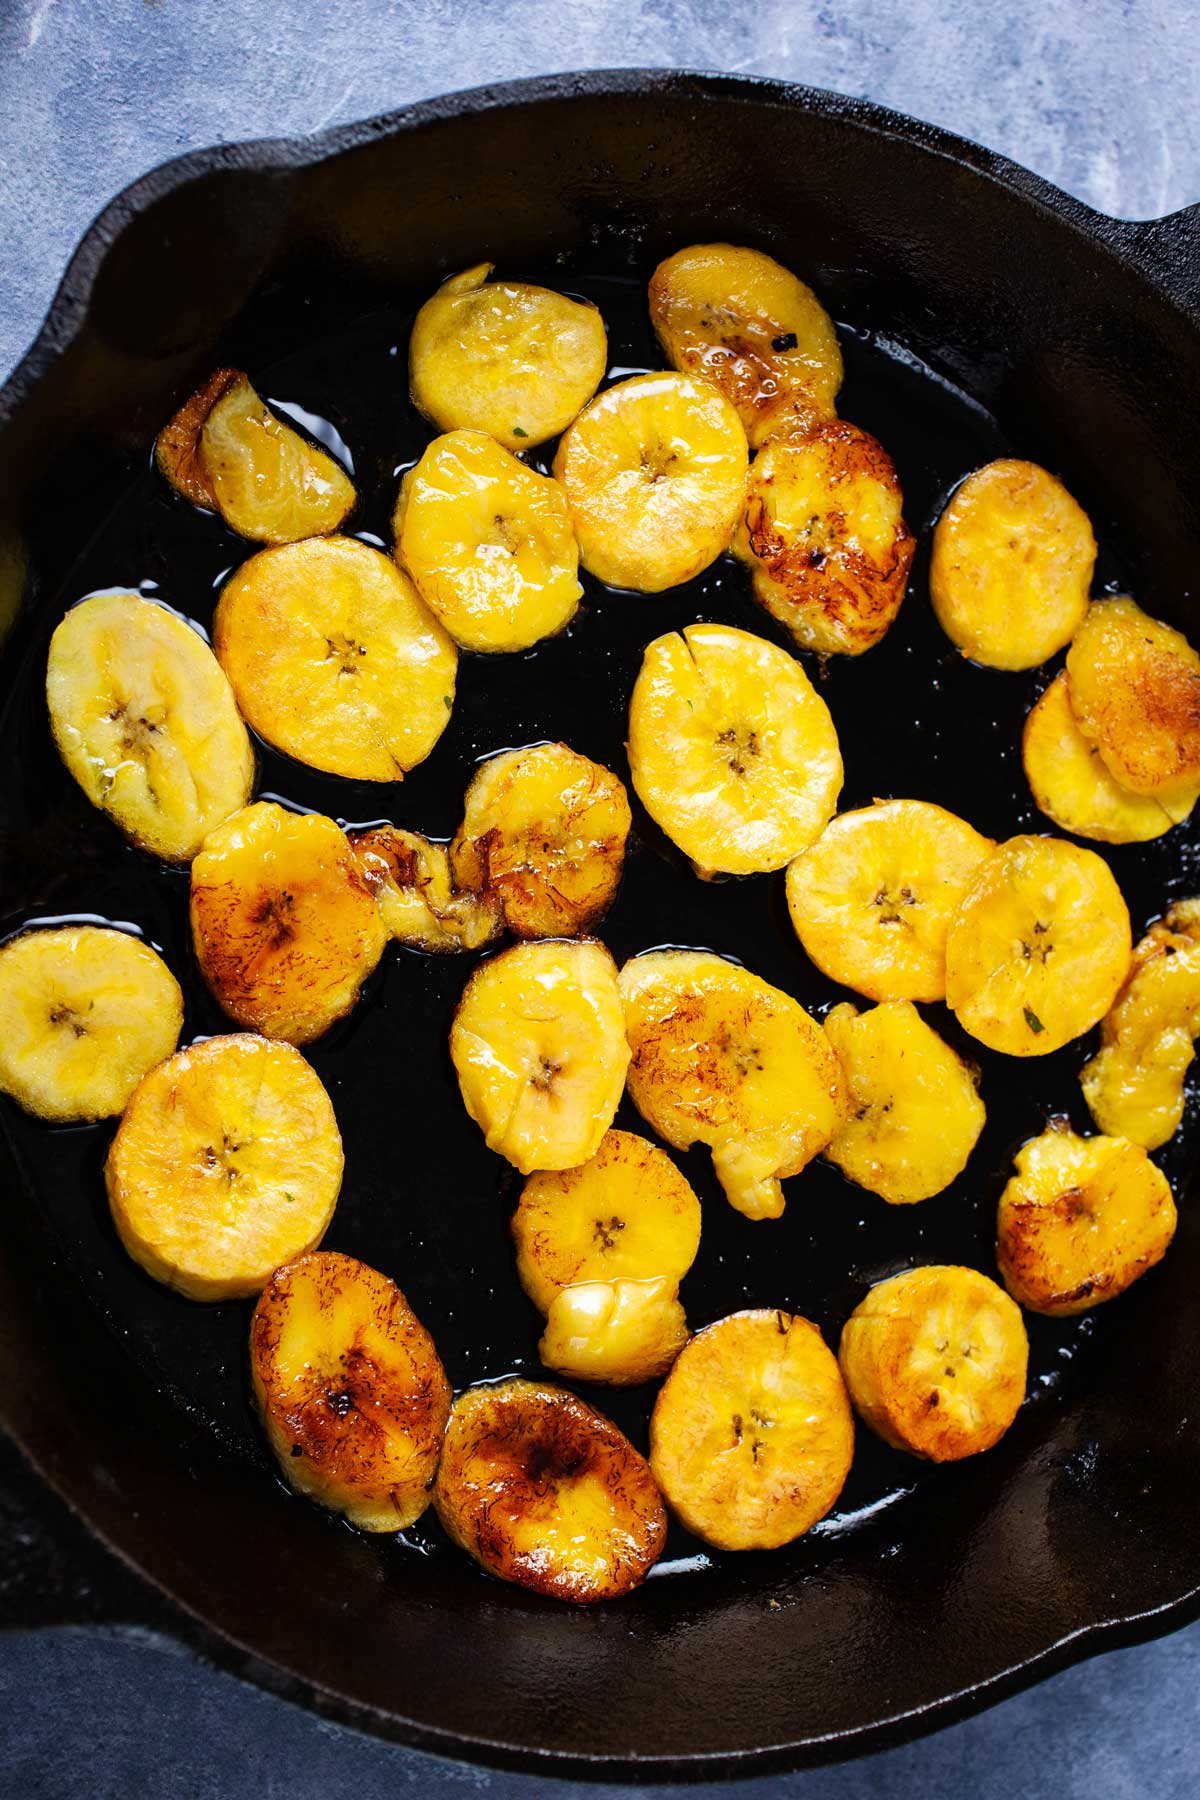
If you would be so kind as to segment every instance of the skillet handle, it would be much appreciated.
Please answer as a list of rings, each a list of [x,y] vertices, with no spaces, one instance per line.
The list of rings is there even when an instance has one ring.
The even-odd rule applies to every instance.
[[[1184,308],[1200,318],[1200,202],[1154,220],[1125,225],[1122,230],[1126,245],[1143,268]]]

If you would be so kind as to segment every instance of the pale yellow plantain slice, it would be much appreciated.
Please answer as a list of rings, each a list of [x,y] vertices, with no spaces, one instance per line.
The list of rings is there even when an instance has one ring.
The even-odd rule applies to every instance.
[[[264,404],[244,374],[223,386],[204,418],[199,439],[199,462],[216,506],[225,522],[242,536],[263,542],[284,543],[336,531],[356,504],[355,486],[339,462],[287,425]]]
[[[432,1339],[398,1288],[388,1277],[350,1256],[319,1250],[275,1269],[259,1297],[250,1327],[250,1368],[258,1412],[284,1478],[298,1493],[340,1513],[365,1532],[392,1532],[410,1527],[428,1507],[453,1395]]]
[[[665,1278],[637,1280],[622,1277],[612,1281],[586,1281],[561,1290],[551,1302],[538,1352],[544,1366],[572,1380],[615,1385],[635,1385],[663,1376],[689,1337],[687,1320],[674,1283]]]
[[[897,616],[905,591],[916,542],[902,516],[903,499],[893,463],[878,441],[854,425],[837,420],[775,438],[760,451],[751,468],[745,514],[732,548],[751,569],[755,600],[786,628],[801,647],[823,655],[863,653],[881,640]]]
[[[453,644],[404,575],[387,556],[358,540],[334,535],[264,550],[240,565],[223,588],[214,621],[214,647],[246,720],[268,742],[311,767],[353,779],[395,782],[429,755],[449,720],[455,692],[457,655]]]
[[[508,929],[525,938],[576,936],[591,930],[607,912],[620,884],[631,817],[625,786],[612,772],[559,742],[506,751],[481,763],[465,795],[463,820],[449,854],[457,885],[496,898]]]
[[[850,1003],[837,1006],[824,1019],[824,1028],[846,1076],[847,1110],[845,1122],[823,1153],[849,1178],[894,1205],[923,1201],[942,1191],[963,1171],[987,1116],[978,1092],[978,1076],[924,1020],[910,1000],[887,1001],[860,1015]]]
[[[1057,479],[1034,463],[1002,458],[972,473],[957,490],[936,524],[930,568],[930,601],[944,631],[968,659],[1003,670],[1022,670],[1040,665],[1068,644],[1085,617],[1097,548],[1088,516]]]
[[[1032,1311],[1055,1316],[1072,1315],[1118,1296],[1164,1256],[1176,1229],[1176,1209],[1169,1183],[1141,1146],[1119,1137],[1079,1137],[1062,1121],[1054,1121],[1040,1136],[1026,1143],[1015,1157],[1015,1172],[1001,1195],[997,1219],[997,1259],[1004,1283],[1015,1300]]]
[[[553,470],[565,491],[584,568],[599,580],[614,587],[654,593],[694,578],[727,549],[744,506],[748,455],[745,434],[734,408],[709,383],[689,375],[666,373],[635,376],[603,391],[561,437]]]
[[[1072,712],[1084,737],[1095,746],[1115,780],[1141,794],[1175,800],[1180,784],[1193,784],[1200,776],[1200,656],[1182,633],[1144,613],[1132,599],[1123,596],[1094,602],[1075,635],[1067,660]]]
[[[833,322],[812,290],[768,254],[748,248],[716,243],[693,245],[673,254],[658,265],[648,286],[651,321],[671,367],[710,381],[736,407],[752,446],[761,445],[791,408],[819,417],[831,415],[844,370]]]
[[[516,945],[484,962],[469,979],[451,1027],[450,1048],[465,1108],[483,1132],[487,1144],[526,1174],[539,1169],[574,1169],[594,1155],[619,1105],[629,1059],[615,965],[604,945],[592,940],[550,940]]]
[[[1027,716],[1022,743],[1024,768],[1033,796],[1041,811],[1062,829],[1087,838],[1116,843],[1142,842],[1157,838],[1189,817],[1200,794],[1200,776],[1178,783],[1155,795],[1139,794],[1121,784],[1110,771],[1096,747],[1083,736],[1071,707],[1069,678],[1065,670],[1057,675]]]
[[[1087,1031],[1105,1015],[1125,977],[1131,956],[1129,912],[1111,870],[1097,854],[1055,837],[1017,836],[997,846],[981,864],[951,923],[946,946],[946,1002],[966,1029],[989,1048],[1018,1056],[1045,1056]]]
[[[522,1379],[468,1388],[454,1403],[434,1492],[437,1516],[450,1537],[492,1575],[559,1599],[582,1604],[617,1598],[640,1584],[663,1549],[667,1516],[646,1461],[612,1423],[566,1390]]]
[[[680,1352],[656,1402],[650,1425],[650,1466],[671,1508],[688,1529],[721,1549],[773,1549],[802,1535],[832,1509],[850,1471],[854,1438],[851,1412],[838,1364],[813,1323],[783,1311],[765,1309],[735,1313],[698,1332]]]
[[[105,1179],[114,1224],[128,1254],[155,1279],[194,1300],[227,1300],[259,1293],[274,1269],[316,1247],[327,1229],[337,1201],[344,1164],[341,1140],[329,1095],[313,1070],[295,1048],[245,1033],[208,1039],[176,1053],[145,1076],[130,1099],[106,1160]]]
[[[182,862],[192,859],[207,833],[247,802],[254,779],[254,755],[228,681],[204,639],[175,613],[132,592],[112,591],[91,596],[71,609],[55,630],[50,647],[45,685],[51,725],[60,756],[92,804],[107,814],[133,842],[166,860]]]
[[[238,1024],[299,1045],[314,1040],[353,1008],[362,986],[379,961],[388,937],[373,895],[345,835],[332,820],[317,814],[296,814],[274,803],[260,802],[239,812],[207,838],[192,866],[190,913],[193,940],[202,974],[220,1005]]]
[[[393,520],[396,556],[441,624],[466,649],[487,653],[520,651],[563,630],[575,614],[583,591],[577,575],[579,554],[564,493],[556,481],[533,470],[483,432],[458,430],[434,440],[403,480]]]
[[[842,814],[831,820],[814,843],[788,866],[786,889],[790,918],[807,955],[828,977],[877,1000],[902,999],[937,1001],[946,991],[946,938],[952,919],[972,879],[995,845],[961,818],[932,803],[898,798]]]
[[[1079,1077],[1093,1119],[1103,1133],[1129,1139],[1151,1151],[1168,1141],[1179,1127],[1184,1109],[1184,1079],[1194,1059],[1194,1041],[1200,1033],[1200,921],[1195,900],[1175,904],[1163,920],[1154,924],[1135,948],[1126,980],[1101,1025],[1101,1047]]]
[[[856,1412],[871,1429],[895,1448],[935,1462],[958,1460],[992,1448],[1012,1425],[1025,1395],[1029,1345],[1019,1308],[999,1286],[977,1270],[959,1266],[921,1266],[876,1284],[852,1313],[840,1336],[839,1361]]]
[[[220,368],[188,398],[160,433],[155,445],[156,466],[172,486],[195,505],[220,512],[226,523],[245,537],[270,542],[287,542],[336,530],[356,503],[355,487],[339,463],[286,424],[262,402],[246,376],[236,369]]]
[[[699,1141],[711,1147],[715,1172],[731,1204],[751,1219],[777,1218],[785,1208],[781,1180],[797,1174],[829,1143],[844,1119],[845,1096],[842,1070],[821,1028],[794,999],[743,968],[707,951],[665,950],[638,956],[626,963],[619,978],[631,1059],[628,1081],[630,1095],[642,1116],[673,1146],[682,1150]]]
[[[752,874],[781,868],[816,839],[833,814],[842,785],[843,769],[837,733],[827,708],[797,660],[771,642],[730,626],[700,623],[660,637],[647,646],[631,698],[628,749],[633,786],[652,818],[703,874]]]
[[[606,371],[607,339],[602,317],[595,306],[529,283],[490,279],[494,265],[484,261],[448,279],[416,314],[409,345],[409,378],[414,404],[443,431],[467,428],[486,432],[509,450],[528,449],[562,432],[591,397]]]
[[[29,930],[0,946],[0,1087],[30,1113],[55,1122],[92,1121],[121,1113],[142,1076],[175,1051],[183,1021],[183,1001],[179,984],[153,948],[123,931],[84,925]]]

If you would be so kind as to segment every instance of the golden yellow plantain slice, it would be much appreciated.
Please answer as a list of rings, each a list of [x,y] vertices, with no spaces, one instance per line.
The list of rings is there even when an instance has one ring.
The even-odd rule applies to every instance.
[[[779,869],[815,840],[834,812],[844,772],[836,730],[827,708],[796,659],[766,640],[724,624],[699,624],[666,634],[647,646],[630,704],[628,753],[634,788],[650,815],[702,874],[748,874]]]
[[[1111,870],[1097,854],[1055,837],[1017,836],[997,846],[980,866],[953,919],[946,944],[946,1003],[969,1032],[990,1048],[1018,1057],[1050,1054],[1089,1029],[1105,1015],[1124,979],[1132,956],[1129,913]]]
[[[798,1174],[830,1141],[844,1120],[845,1098],[842,1070],[821,1028],[795,1000],[744,968],[706,951],[665,950],[637,956],[625,964],[619,980],[631,1057],[628,1079],[630,1095],[642,1116],[676,1149],[701,1141],[711,1148],[715,1173],[732,1205],[751,1219],[779,1217],[785,1207],[781,1179]]]
[[[250,1327],[250,1367],[258,1413],[284,1478],[299,1493],[346,1516],[359,1529],[391,1533],[411,1526],[428,1507],[451,1402],[451,1389],[434,1344],[397,1286],[382,1273],[343,1253],[318,1251],[275,1269],[258,1299]]]
[[[665,1278],[636,1280],[621,1278],[611,1281],[587,1281],[561,1290],[551,1302],[538,1351],[544,1366],[573,1380],[630,1386],[662,1377],[688,1339],[687,1320],[674,1283]]]
[[[465,428],[484,431],[510,450],[528,449],[562,432],[590,398],[606,371],[608,338],[597,307],[531,284],[490,279],[494,265],[485,261],[445,281],[417,314],[409,341],[409,376],[413,402],[442,432]]]
[[[606,1132],[595,1154],[580,1167],[531,1174],[525,1184],[512,1223],[519,1277],[526,1294],[545,1313],[559,1293],[580,1283],[640,1282],[668,1278],[674,1287],[690,1269],[700,1244],[701,1206],[688,1181],[662,1149],[636,1134],[614,1129]]]
[[[317,814],[295,814],[275,803],[260,802],[234,815],[226,824],[210,834],[192,866],[190,920],[200,970],[219,1004],[239,1025],[299,1044],[314,1040],[353,1008],[362,985],[379,961],[388,938],[376,901],[344,834],[332,820]]]
[[[847,1118],[823,1154],[848,1177],[892,1204],[920,1202],[944,1190],[963,1170],[985,1123],[986,1113],[978,1092],[978,1076],[922,1018],[910,1000],[887,1001],[860,1015],[850,1003],[837,1006],[825,1017],[824,1028],[843,1068],[847,1090]]]
[[[1176,1209],[1169,1184],[1142,1147],[1117,1136],[1079,1137],[1062,1121],[1055,1121],[1038,1137],[1026,1143],[1014,1158],[1016,1171],[1001,1195],[997,1220],[997,1261],[1007,1289],[1017,1302],[1035,1312],[1057,1316],[1075,1314],[1116,1297],[1164,1256],[1176,1229]]]
[[[190,861],[207,833],[248,801],[254,777],[254,755],[228,681],[204,639],[176,614],[131,592],[113,591],[92,596],[70,609],[54,632],[49,649],[46,690],[52,732],[64,763],[93,805],[107,814],[134,843],[169,861]]]
[[[892,460],[875,438],[847,422],[834,420],[806,432],[775,438],[760,451],[751,468],[746,510],[732,548],[751,569],[757,603],[788,629],[800,647],[820,653],[859,655],[880,641],[897,616],[905,591],[916,541],[903,520],[901,491]]]
[[[639,1585],[663,1549],[667,1515],[645,1459],[610,1421],[564,1389],[520,1379],[468,1388],[454,1403],[433,1496],[439,1520],[449,1536],[491,1574],[552,1597],[581,1604],[617,1598]]]
[[[1025,1396],[1029,1346],[1020,1310],[996,1283],[974,1269],[957,1266],[923,1266],[906,1271],[874,1286],[850,1316],[840,1338],[839,1361],[855,1410],[867,1425],[893,1447],[936,1462],[957,1460],[992,1448],[1010,1427]]]
[[[1200,925],[1194,900],[1172,906],[1164,920],[1155,923],[1135,948],[1129,972],[1101,1027],[1101,1047],[1079,1077],[1091,1114],[1101,1132],[1129,1139],[1151,1151],[1168,1141],[1181,1123],[1184,1103],[1184,1079],[1194,1057],[1194,1040],[1200,1033]]]
[[[1200,776],[1152,795],[1139,794],[1117,782],[1097,750],[1081,733],[1071,707],[1069,678],[1065,670],[1058,674],[1028,714],[1023,735],[1023,759],[1026,776],[1037,805],[1059,828],[1094,840],[1118,843],[1141,842],[1157,838],[1189,816],[1200,794]]]
[[[1057,479],[1034,463],[1002,458],[972,473],[959,487],[938,522],[934,535],[930,572],[930,597],[942,629],[972,661],[1005,670],[1023,670],[1044,662],[1068,644],[1085,616],[1096,554],[1096,542],[1088,516]]]
[[[576,613],[582,590],[578,577],[578,551],[564,493],[556,481],[533,470],[483,432],[459,430],[435,439],[403,480],[393,520],[396,557],[446,630],[463,648],[488,653],[519,651],[560,632]]]
[[[257,1294],[278,1266],[317,1246],[332,1219],[343,1174],[342,1144],[330,1099],[315,1072],[295,1048],[246,1033],[211,1038],[176,1053],[146,1075],[131,1097],[108,1154],[104,1175],[114,1224],[128,1254],[155,1279],[194,1300],[224,1300]]]
[[[389,936],[410,947],[435,954],[474,950],[494,940],[503,928],[504,920],[498,894],[458,888],[453,881],[447,847],[394,825],[386,824],[347,833],[352,852],[375,898]]]
[[[790,405],[820,416],[831,416],[844,369],[833,323],[812,290],[769,255],[752,249],[718,243],[689,246],[660,262],[649,283],[650,318],[670,366],[713,383],[737,409],[752,446],[762,445]]]
[[[338,462],[287,425],[264,404],[244,373],[221,368],[185,403],[159,435],[155,456],[161,474],[192,503],[218,510],[227,524],[244,537],[281,544],[337,530],[355,504],[356,494],[352,481]]]
[[[1067,660],[1072,712],[1083,735],[1093,745],[1116,780],[1137,793],[1159,797],[1168,789],[1168,805],[1174,801],[1180,784],[1190,785],[1200,777],[1200,657],[1183,634],[1145,614],[1130,597],[1121,597],[1093,602],[1071,645]]]
[[[539,1352],[545,1365],[573,1379],[622,1383],[640,1382],[662,1374],[687,1338],[687,1323],[676,1289],[694,1259],[700,1239],[701,1207],[689,1183],[661,1149],[634,1134],[610,1129],[593,1157],[578,1169],[533,1174],[525,1184],[512,1224],[519,1276],[526,1293],[548,1317]]]
[[[830,1511],[843,1487],[853,1456],[854,1431],[851,1410],[837,1362],[812,1322],[784,1311],[763,1309],[735,1313],[698,1332],[680,1352],[656,1402],[650,1425],[650,1466],[670,1506],[688,1529],[721,1549],[770,1549],[795,1540]]]
[[[617,1110],[629,1059],[615,965],[604,945],[592,940],[557,940],[515,945],[480,965],[467,983],[450,1031],[450,1049],[466,1111],[482,1130],[488,1145],[524,1172],[575,1168],[594,1155]]]
[[[876,1000],[903,999],[938,1001],[946,994],[946,932],[965,891],[994,844],[959,817],[929,802],[891,799],[837,816],[788,868],[786,887],[790,918],[806,953],[825,975]]]
[[[620,883],[631,816],[624,784],[612,772],[559,742],[506,751],[481,763],[466,793],[463,821],[449,854],[457,885],[497,897],[507,927],[518,936],[530,938],[577,936],[594,927],[610,907]]]
[[[655,593],[694,578],[727,549],[745,502],[748,451],[744,431],[733,407],[709,383],[689,375],[662,373],[632,377],[600,393],[563,435],[555,456],[554,473],[565,491],[583,564],[595,578],[613,587]]]
[[[246,720],[268,742],[313,768],[359,780],[396,781],[428,756],[448,723],[455,690],[457,654],[449,638],[423,604],[407,577],[384,554],[355,539],[335,536],[268,548],[246,560],[225,584],[214,618],[214,647]]]
[[[183,1019],[183,998],[174,976],[152,948],[125,932],[92,925],[28,930],[0,947],[0,1090],[10,1094],[28,1112],[55,1122],[89,1121],[120,1114],[141,1078],[176,1049]]]

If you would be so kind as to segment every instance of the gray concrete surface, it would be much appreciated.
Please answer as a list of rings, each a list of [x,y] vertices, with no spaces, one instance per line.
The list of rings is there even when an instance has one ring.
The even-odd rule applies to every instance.
[[[198,1670],[183,1655],[137,1639],[62,1631],[25,1640],[20,1661],[0,1655],[0,1709],[7,1746],[1,1792],[18,1800],[382,1800],[668,1800],[680,1788],[590,1785],[490,1772],[407,1752],[318,1721],[224,1675]],[[921,1742],[835,1768],[700,1787],[701,1800],[1051,1800],[1194,1800],[1197,1789],[1196,1753],[1179,1725],[1195,1721],[1200,1670],[1200,1633],[1176,1640],[1172,1655],[1133,1650],[1066,1672],[1055,1682]]]
[[[872,98],[974,137],[1024,162],[1105,211],[1147,218],[1200,198],[1200,110],[1196,103],[1199,7],[1191,0],[1007,0],[1003,6],[971,0],[582,0],[149,0],[0,0],[0,370],[6,371],[28,343],[51,297],[62,265],[93,214],[112,193],[156,162],[213,141],[310,132],[457,87],[548,71],[607,66],[688,66],[777,75]]]
[[[1200,198],[1200,109],[1196,105],[1200,10],[1188,0],[1010,0],[1003,6],[933,0],[513,0],[221,0],[0,0],[0,374],[12,366],[36,330],[66,258],[93,214],[121,186],[159,160],[217,140],[308,132],[452,88],[537,72],[618,64],[709,67],[775,74],[883,101],[990,144],[1120,217],[1150,217]],[[456,1767],[346,1733],[242,1685],[157,1638],[116,1636],[97,1628],[12,1630],[0,1636],[0,1794],[30,1800],[210,1800],[478,1793],[500,1797],[597,1792]],[[1200,1788],[1200,1627],[1086,1664],[940,1735],[852,1766],[739,1786],[738,1794],[841,1800],[871,1793],[883,1800],[1031,1800],[1189,1800]],[[76,1616],[96,1617],[81,1576]]]

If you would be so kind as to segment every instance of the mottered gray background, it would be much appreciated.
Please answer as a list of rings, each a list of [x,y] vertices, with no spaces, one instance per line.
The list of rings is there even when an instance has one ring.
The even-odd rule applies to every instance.
[[[610,66],[682,66],[774,75],[880,101],[976,139],[1024,163],[1099,208],[1126,218],[1155,216],[1200,199],[1200,8],[1186,0],[1005,0],[828,0],[299,0],[0,0],[0,377],[15,364],[38,329],[66,260],[92,217],[117,190],[160,160],[221,140],[303,134],[455,88],[538,73]],[[0,1800],[264,1800],[446,1794],[547,1800],[601,1789],[463,1767],[346,1732],[212,1668],[173,1639],[170,1611],[113,1561],[102,1557],[8,1447],[0,1446]],[[1190,1800],[1200,1788],[1200,1624],[1164,1639],[1094,1659],[936,1736],[842,1767],[709,1787],[710,1795],[795,1800],[959,1800]]]
[[[864,96],[959,132],[1018,159],[1100,209],[1128,218],[1158,215],[1200,198],[1200,8],[1190,0],[954,0],[579,0],[0,0],[0,368],[7,372],[39,325],[66,259],[91,218],[112,193],[159,161],[214,141],[307,133],[457,88],[538,73],[615,66],[677,66],[774,75]]]

